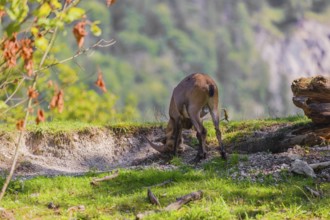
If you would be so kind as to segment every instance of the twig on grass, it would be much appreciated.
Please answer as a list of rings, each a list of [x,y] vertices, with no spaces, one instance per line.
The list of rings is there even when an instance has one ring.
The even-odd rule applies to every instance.
[[[115,178],[119,176],[119,170],[115,170],[110,176],[106,176],[102,178],[94,178],[90,183],[91,185],[98,186],[100,183],[99,182],[110,180]]]
[[[183,205],[190,202],[191,201],[198,200],[202,198],[203,194],[203,193],[200,189],[199,191],[188,194],[177,199],[177,201],[170,204],[163,210],[168,211],[172,211],[180,209]]]
[[[321,196],[322,198],[322,193],[307,186],[304,186],[305,189],[310,192],[312,196],[320,198]]]
[[[157,197],[154,195],[150,189],[149,187],[148,190],[147,195],[148,197],[150,202],[155,205],[161,206],[159,201]]]
[[[188,203],[192,201],[199,200],[203,197],[203,193],[200,189],[199,191],[190,193],[179,198],[174,202],[170,204],[165,208],[160,210],[156,210],[148,211],[142,213],[138,213],[136,216],[136,219],[142,219],[147,216],[149,215],[163,211],[174,211],[180,209],[183,205]]]

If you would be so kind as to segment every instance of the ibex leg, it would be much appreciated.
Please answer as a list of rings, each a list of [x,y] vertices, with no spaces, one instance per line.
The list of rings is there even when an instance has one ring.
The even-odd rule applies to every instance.
[[[190,115],[191,120],[197,132],[197,136],[199,143],[199,148],[198,153],[196,157],[196,161],[200,160],[201,159],[205,159],[206,157],[206,134],[207,132],[201,121],[199,116],[200,116],[199,112],[194,112],[196,113],[191,112]]]
[[[227,159],[226,153],[222,142],[222,137],[221,132],[219,126],[219,121],[220,123],[219,116],[219,112],[217,108],[217,106],[213,107],[213,109],[210,107],[209,106],[210,112],[215,129],[216,133],[216,135],[220,149],[220,152],[223,159]]]
[[[181,143],[182,128],[182,124],[180,120],[175,120],[174,131],[174,144],[173,155],[175,155],[176,157],[178,150],[179,146]]]

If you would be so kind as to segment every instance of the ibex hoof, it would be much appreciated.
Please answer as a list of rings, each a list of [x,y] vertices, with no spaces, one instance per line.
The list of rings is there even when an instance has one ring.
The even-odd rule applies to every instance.
[[[225,151],[221,151],[221,156],[223,160],[227,160],[227,153]]]
[[[207,156],[206,153],[201,153],[203,154],[197,154],[196,157],[191,161],[194,163],[199,163],[201,160],[206,159]]]

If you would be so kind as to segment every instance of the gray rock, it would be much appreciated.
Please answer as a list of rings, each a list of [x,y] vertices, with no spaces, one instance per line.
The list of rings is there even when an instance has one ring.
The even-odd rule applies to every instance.
[[[297,159],[291,164],[291,168],[290,170],[291,172],[307,176],[315,178],[316,176],[313,169],[307,164],[307,162]]]
[[[289,153],[287,156],[292,160],[302,159],[301,158],[303,157],[301,155],[293,153]]]

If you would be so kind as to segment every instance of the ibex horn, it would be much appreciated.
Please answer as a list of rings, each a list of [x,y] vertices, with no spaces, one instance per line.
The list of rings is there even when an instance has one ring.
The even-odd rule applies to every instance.
[[[145,136],[143,136],[150,145],[152,148],[161,153],[169,152],[167,151],[169,150],[167,150],[165,145],[157,145],[153,143]]]

